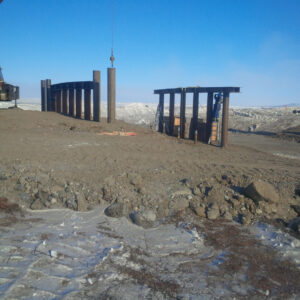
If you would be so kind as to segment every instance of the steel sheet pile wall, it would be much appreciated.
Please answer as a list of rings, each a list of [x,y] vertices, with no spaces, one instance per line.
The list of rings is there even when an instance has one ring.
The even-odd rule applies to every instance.
[[[64,114],[65,115],[78,118],[82,118],[82,91],[84,91],[84,119],[100,122],[100,113],[101,101],[100,97],[101,93],[100,88],[100,71],[93,71],[93,81],[68,82],[55,84],[51,85],[51,79],[41,80],[41,101],[42,111],[52,111]],[[93,96],[93,113],[91,109],[91,95]],[[93,94],[92,94],[91,90],[93,90]]]
[[[164,111],[164,103],[165,93],[170,95],[168,126],[170,135],[173,135],[174,125],[174,102],[175,94],[180,94],[180,130],[179,135],[182,140],[185,136],[186,116],[186,93],[193,93],[193,114],[190,131],[191,133],[190,138],[195,139],[195,133],[198,128],[198,126],[199,93],[207,93],[207,109],[205,129],[205,142],[208,142],[210,136],[212,123],[212,117],[214,94],[217,93],[222,93],[223,97],[222,125],[221,142],[221,147],[226,147],[228,143],[228,129],[229,107],[229,99],[230,93],[240,93],[240,87],[188,87],[186,88],[175,88],[154,90],[154,94],[159,94],[159,120],[158,131],[163,133]]]

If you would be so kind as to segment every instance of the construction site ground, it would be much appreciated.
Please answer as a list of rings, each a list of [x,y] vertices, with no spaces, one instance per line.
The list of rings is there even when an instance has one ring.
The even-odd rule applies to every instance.
[[[289,235],[286,228],[279,234],[279,226],[287,224],[299,215],[290,206],[300,205],[300,197],[294,193],[300,182],[300,144],[290,140],[253,134],[230,133],[229,140],[230,145],[225,149],[188,140],[182,140],[157,133],[150,129],[128,124],[122,121],[107,124],[105,118],[99,123],[75,119],[50,112],[38,112],[13,109],[0,111],[0,196],[2,200],[0,229],[1,233],[0,244],[1,259],[0,268],[0,296],[6,299],[28,298],[63,299],[82,298],[135,299],[148,297],[152,299],[220,298],[231,299],[264,299],[271,296],[275,299],[295,299],[300,296],[298,281],[300,277],[299,257],[285,255],[273,242],[275,237],[260,239],[263,226],[259,224],[273,223],[276,227],[268,230],[286,238],[296,253],[300,251],[296,232],[291,232],[295,239]],[[244,193],[246,187],[255,180],[261,180],[274,186],[279,196],[279,203],[256,205]],[[151,227],[146,223],[134,224],[134,214],[151,211]],[[116,205],[115,218],[106,216],[103,210],[112,205]],[[216,218],[207,218],[206,212],[217,205],[219,214]],[[135,132],[137,136],[125,136],[123,132]],[[112,132],[120,132],[120,135],[105,135]]]

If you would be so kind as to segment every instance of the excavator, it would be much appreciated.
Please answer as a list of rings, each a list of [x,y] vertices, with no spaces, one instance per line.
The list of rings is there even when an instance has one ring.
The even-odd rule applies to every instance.
[[[16,100],[19,99],[19,87],[6,83],[3,76],[1,66],[0,69],[0,102],[5,101],[10,101],[15,100],[15,107],[16,105]]]

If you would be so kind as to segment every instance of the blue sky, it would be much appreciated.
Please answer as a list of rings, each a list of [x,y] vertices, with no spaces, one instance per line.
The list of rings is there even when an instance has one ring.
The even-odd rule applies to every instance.
[[[277,105],[300,101],[300,97],[297,88],[300,82],[300,0],[158,0],[114,0],[114,41],[115,65],[117,69],[117,102],[158,102],[157,96],[153,94],[153,89],[184,86],[239,86],[243,89],[241,94],[232,95],[230,104],[242,106],[263,105]],[[0,53],[0,61],[5,81],[20,85],[21,98],[40,98],[40,79],[51,78],[53,83],[80,80],[91,80],[93,69],[101,70],[102,84],[103,88],[102,99],[106,101],[106,68],[110,66],[109,60],[111,45],[111,0],[4,0],[0,5],[1,42]],[[204,104],[205,100],[204,94],[200,99]]]

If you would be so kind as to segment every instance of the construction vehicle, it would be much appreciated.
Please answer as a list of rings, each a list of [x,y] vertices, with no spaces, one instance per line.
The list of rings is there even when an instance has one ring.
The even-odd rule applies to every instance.
[[[215,102],[212,113],[212,119],[211,132],[209,140],[209,144],[217,145],[219,143],[220,139],[220,127],[221,127],[219,123],[220,119],[220,112],[223,101],[223,97],[222,93],[218,93],[214,95]]]
[[[0,69],[0,102],[5,101],[10,101],[15,100],[15,104],[16,104],[16,100],[19,99],[19,87],[6,83],[3,76],[1,66]]]

